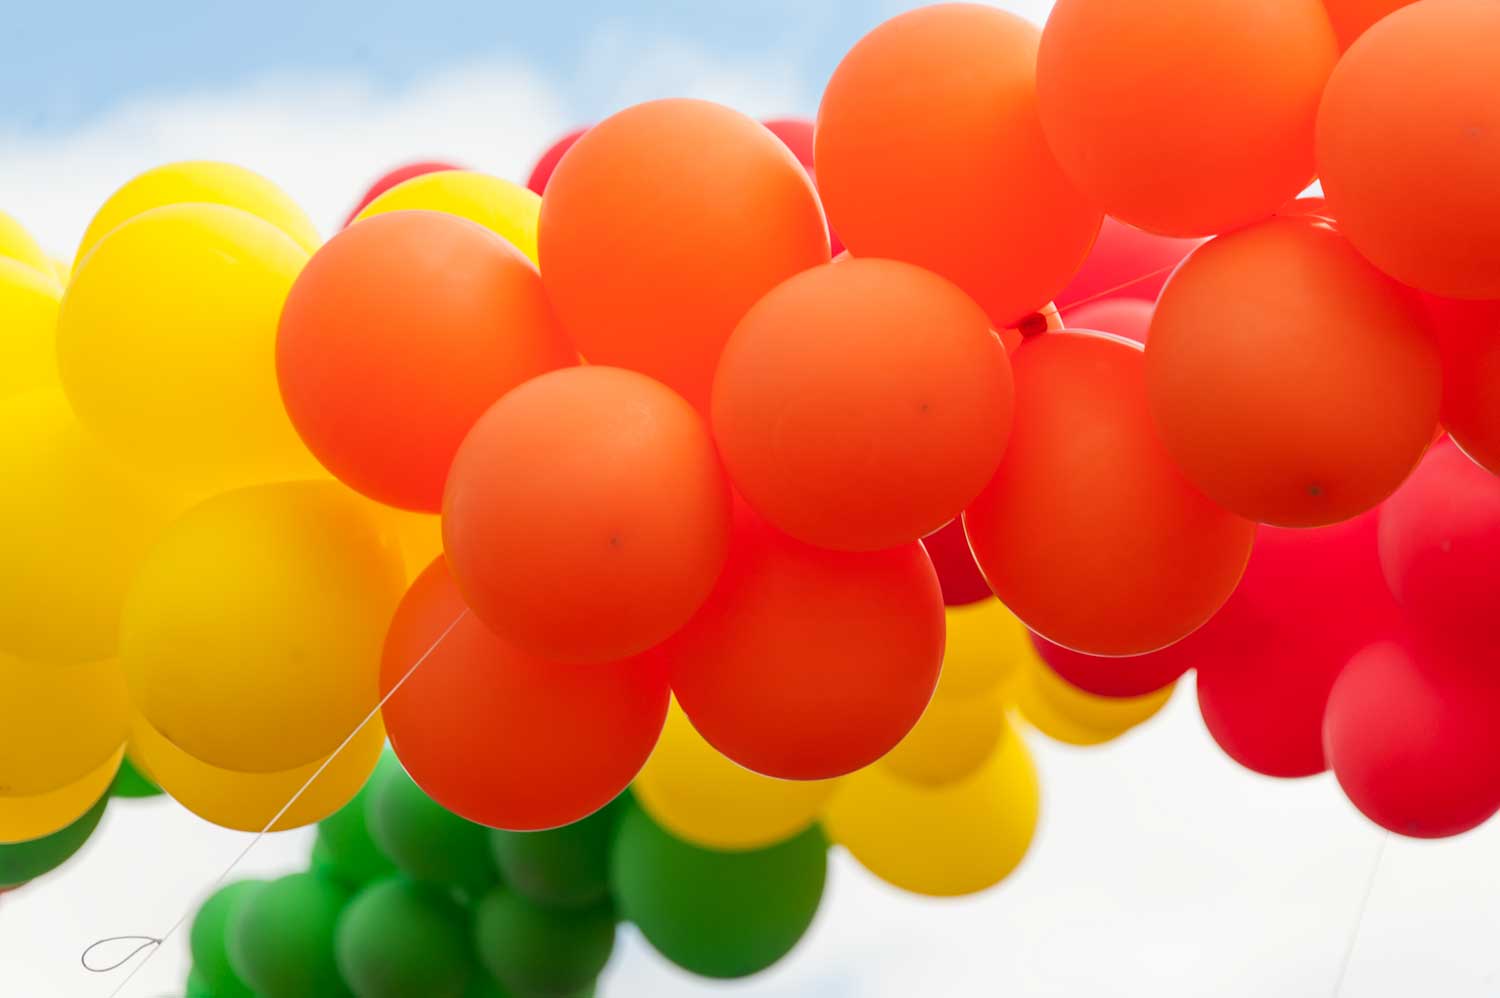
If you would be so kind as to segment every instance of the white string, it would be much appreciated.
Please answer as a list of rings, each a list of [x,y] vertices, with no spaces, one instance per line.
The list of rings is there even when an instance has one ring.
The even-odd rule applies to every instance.
[[[1349,937],[1330,998],[1340,998],[1344,985],[1360,937],[1372,894],[1391,836],[1391,832],[1385,831],[1381,835],[1369,873],[1355,921]]]

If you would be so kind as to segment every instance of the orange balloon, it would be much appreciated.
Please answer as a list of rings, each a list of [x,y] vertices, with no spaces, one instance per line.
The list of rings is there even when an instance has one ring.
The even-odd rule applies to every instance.
[[[1414,2],[1414,0],[1322,0],[1334,28],[1341,50],[1345,50],[1369,28],[1377,22],[1391,13]]]
[[[1016,418],[1011,440],[995,478],[963,516],[973,554],[998,598],[1029,627],[1056,643],[1087,654],[1121,656],[1155,651],[1180,639],[1207,621],[1233,592],[1248,559],[1256,528],[1208,500],[1182,476],[1161,442],[1148,409],[1142,348],[1129,340],[1099,334],[1066,331],[1031,337],[1012,357],[1016,381]]]
[[[807,172],[783,143],[759,123],[723,106],[699,100],[669,99],[633,106],[592,127],[572,146],[548,181],[539,222],[539,255],[545,288],[575,345],[589,361],[642,371],[666,383],[700,408],[706,408],[715,367],[724,344],[744,312],[766,292],[792,274],[829,260],[828,228]]]
[[[393,506],[420,511],[439,511],[448,469],[464,435],[495,399],[530,377],[578,361],[552,315],[535,268],[507,242],[473,222],[438,212],[406,211],[374,216],[340,232],[317,252],[294,283],[281,316],[277,344],[277,365],[282,399],[302,439],[330,472],[359,492]]]
[[[853,259],[809,270],[779,285],[749,311],[726,346],[715,382],[712,410],[715,436],[733,484],[750,505],[776,527],[809,544],[842,550],[874,550],[917,540],[956,517],[993,475],[1009,434],[1014,392],[1008,357],[981,309],[952,283],[918,267],[890,260]]]
[[[1328,203],[1344,234],[1375,265],[1402,282],[1448,298],[1500,299],[1500,97],[1494,53],[1500,48],[1500,6],[1490,0],[1424,0],[1397,11],[1368,30],[1340,62],[1327,86],[1318,119],[1317,161]]]
[[[613,800],[643,767],[664,725],[669,699],[666,668],[659,656],[651,655],[598,667],[571,666],[533,657],[496,635],[469,613],[443,559],[439,558],[412,584],[396,613],[387,637],[381,669],[382,693],[387,693],[410,672],[410,676],[382,710],[393,749],[412,778],[442,806],[478,823],[514,831],[557,827],[584,818]]]
[[[775,530],[737,501],[729,560],[712,596],[688,625],[663,646],[678,702],[703,738],[735,762],[764,775],[785,779],[822,779],[844,775],[875,761],[896,745],[916,723],[935,690],[943,653],[945,622],[941,591],[931,563],[918,541],[874,552],[836,552],[807,546]]]
[[[908,12],[889,20],[861,39],[840,63],[826,89],[818,113],[815,156],[819,189],[834,229],[855,256],[890,257],[923,266],[955,282],[985,309],[996,329],[1008,327],[1054,298],[1084,261],[1102,222],[1102,211],[1067,179],[1047,146],[1038,116],[1035,77],[1039,31],[1025,20],[1001,10],[970,4],[946,4]]]
[[[1048,19],[1038,56],[1037,83],[1042,123],[1051,146],[1068,175],[1112,216],[1149,231],[1171,236],[1208,236],[1264,219],[1308,185],[1314,175],[1314,125],[1322,89],[1337,59],[1337,47],[1327,14],[1318,0],[1058,0]]]
[[[1415,299],[1368,264],[1328,222],[1308,217],[1279,218],[1218,238],[1195,251],[1171,279],[1156,307],[1145,356],[1151,407],[1167,447],[1189,478],[1214,500],[1245,517],[1278,526],[1311,528],[1348,519],[1384,500],[1413,469],[1433,437],[1442,386],[1437,352]]]
[[[1474,461],[1496,474],[1500,474],[1500,301],[1469,302],[1425,296],[1424,300],[1432,329],[1437,339],[1443,366],[1443,395],[1441,421],[1461,449]]]
[[[730,528],[730,493],[704,419],[678,395],[642,374],[616,368],[585,365],[541,375],[509,393],[483,415],[460,447],[449,476],[443,519],[444,549],[458,584],[476,615],[508,640],[535,655],[566,662],[606,662],[643,652],[681,628],[709,595],[726,557]]]

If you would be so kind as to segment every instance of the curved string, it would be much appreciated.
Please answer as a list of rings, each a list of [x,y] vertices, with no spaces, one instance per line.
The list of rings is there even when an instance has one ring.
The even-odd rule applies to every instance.
[[[141,952],[149,947],[162,945],[163,939],[154,936],[136,935],[119,935],[97,940],[83,951],[80,957],[81,964],[87,970],[93,973],[107,973],[120,968]],[[89,962],[90,953],[108,944],[123,941],[139,941],[139,944],[114,962],[106,965],[95,966]]]

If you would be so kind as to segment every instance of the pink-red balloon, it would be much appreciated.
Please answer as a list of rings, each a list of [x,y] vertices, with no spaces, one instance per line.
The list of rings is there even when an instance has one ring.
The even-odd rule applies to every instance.
[[[447,162],[434,160],[410,163],[391,170],[382,176],[372,184],[347,216],[343,224],[347,227],[373,201],[388,190],[412,178],[430,173],[463,169],[463,167]]]
[[[1443,383],[1441,422],[1465,453],[1493,473],[1500,474],[1500,301],[1462,301],[1423,295],[1423,300],[1442,357]]]
[[[960,518],[955,518],[943,527],[923,538],[922,543],[932,561],[939,580],[945,605],[950,606],[966,605],[994,596],[972,556]]]
[[[808,172],[816,187],[816,176],[814,156],[814,123],[805,119],[785,118],[767,120],[762,123],[785,144]],[[830,252],[835,257],[844,251],[844,245],[830,226]]]
[[[1154,301],[1159,295],[1172,271],[1202,240],[1190,238],[1178,238],[1156,235],[1106,216],[1090,255],[1068,285],[1056,298],[1065,315],[1080,304],[1106,297],[1124,297]]]
[[[1126,297],[1112,297],[1095,301],[1063,313],[1063,320],[1069,329],[1092,330],[1110,333],[1145,345],[1154,309],[1153,304],[1144,300]]]
[[[587,129],[580,128],[566,134],[551,145],[544,153],[533,168],[528,178],[526,186],[538,195],[544,194],[548,182],[563,156],[582,136]]]
[[[1173,645],[1145,655],[1113,657],[1089,655],[1060,646],[1033,632],[1029,635],[1040,658],[1055,673],[1068,683],[1088,693],[1107,698],[1132,698],[1149,694],[1170,685],[1196,664],[1196,651],[1206,643],[1200,636],[1214,627],[1212,619],[1207,625]]]

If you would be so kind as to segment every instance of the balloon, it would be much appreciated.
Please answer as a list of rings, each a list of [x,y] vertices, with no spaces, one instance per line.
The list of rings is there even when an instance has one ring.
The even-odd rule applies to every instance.
[[[1500,393],[1493,388],[1500,380],[1500,302],[1463,302],[1424,295],[1424,303],[1442,360],[1443,392],[1441,422],[1466,454],[1492,472],[1500,475]]]
[[[947,897],[977,893],[999,882],[1013,871],[1027,853],[1038,821],[1039,793],[1038,778],[1022,738],[1008,729],[985,765],[964,780],[934,788],[904,782],[884,767],[869,767],[846,780],[831,802],[824,819],[831,841],[844,846],[863,867],[888,884],[924,896]]]
[[[76,840],[61,836],[63,832],[88,820],[88,816],[96,807],[102,811],[102,801],[107,801],[109,787],[117,772],[124,753],[123,745],[96,768],[73,783],[39,794],[22,796],[0,795],[0,846],[22,844],[59,834],[61,842],[73,842],[73,846],[56,861],[60,864],[86,837],[93,828],[80,832]],[[1,875],[0,886],[8,881]],[[15,883],[32,878],[20,877]]]
[[[771,777],[805,780],[840,776],[873,762],[896,744],[918,720],[937,683],[944,638],[941,593],[930,562],[918,542],[874,552],[834,552],[807,546],[774,530],[737,501],[729,559],[713,593],[690,623],[661,648],[671,666],[673,691],[694,728],[716,749],[744,767]]]
[[[753,851],[721,852],[699,848],[674,838],[638,809],[632,809],[623,820],[613,857],[612,876],[616,901],[626,919],[635,924],[654,948],[678,967],[707,978],[747,977],[771,966],[791,951],[809,927],[821,901],[826,876],[827,844],[822,831],[815,826],[780,844]]]
[[[189,973],[185,986],[185,998],[217,998],[217,994],[209,987],[207,983],[197,970],[193,969]]]
[[[1147,403],[1145,365],[1139,346],[1123,339],[1063,331],[1031,337],[1013,356],[1017,393],[1015,429],[996,476],[964,514],[971,549],[995,593],[1027,626],[1063,646],[1092,654],[1129,655],[1157,650],[1187,635],[1212,616],[1234,589],[1249,554],[1255,528],[1207,500],[1183,478],[1158,437]]]
[[[22,264],[46,277],[50,276],[52,272],[50,259],[20,223],[4,212],[0,210],[0,260],[13,261]]]
[[[57,331],[58,360],[63,386],[84,427],[121,453],[205,494],[239,485],[311,475],[316,468],[291,426],[276,387],[274,356],[277,317],[296,276],[307,261],[306,251],[273,225],[238,209],[211,204],[180,204],[154,209],[124,222],[83,259],[63,299]]]
[[[744,768],[729,760],[700,736],[674,700],[656,748],[632,786],[637,801],[659,826],[683,841],[701,847],[726,851],[763,848],[793,837],[813,824],[835,787],[836,780],[778,780]]]
[[[525,651],[562,662],[599,663],[642,653],[678,630],[705,600],[723,564],[729,535],[730,497],[714,445],[700,416],[677,395],[645,376],[615,367],[574,367],[538,377],[506,395],[485,413],[462,443],[449,475],[443,522],[445,552],[452,571],[472,611],[491,628]]]
[[[139,799],[160,796],[162,791],[146,774],[142,773],[127,750],[109,790],[111,797],[130,799]]]
[[[615,917],[607,902],[575,912],[538,907],[503,886],[490,892],[476,907],[474,931],[480,961],[490,974],[518,994],[565,995],[584,988],[594,981],[607,964],[615,942]]]
[[[345,887],[311,873],[295,873],[261,885],[233,907],[226,931],[229,962],[235,973],[258,998],[342,998],[351,994],[340,977],[335,961],[335,927],[351,896]]]
[[[409,180],[429,173],[464,169],[457,165],[443,161],[418,161],[392,169],[375,181],[366,191],[345,219],[344,228],[353,223],[370,203],[392,188]]]
[[[1171,272],[1202,240],[1175,238],[1150,233],[1105,215],[1096,241],[1088,257],[1067,286],[1057,297],[1063,310],[1069,315],[1082,306],[1093,302],[1123,299],[1154,302],[1165,285]]]
[[[784,145],[757,122],[720,105],[698,100],[668,99],[633,106],[590,128],[576,143],[548,181],[539,232],[541,268],[550,299],[579,351],[592,362],[635,369],[657,378],[701,408],[706,405],[718,355],[740,317],[756,300],[787,277],[830,259],[826,223],[808,176]]]
[[[1037,89],[1042,125],[1051,148],[1072,181],[1121,221],[1167,236],[1206,236],[1267,218],[1312,181],[1314,125],[1322,89],[1338,56],[1335,40],[1320,0],[1169,0],[1059,0],[1049,15],[1037,59]]]
[[[315,251],[322,239],[303,210],[275,184],[250,170],[228,163],[209,161],[182,161],[156,167],[138,175],[114,192],[94,216],[86,230],[74,259],[81,264],[96,245],[124,223],[153,209],[171,205],[198,204],[225,206],[250,214],[278,229],[308,253]]]
[[[276,344],[276,363],[282,398],[297,432],[325,468],[354,489],[381,502],[415,511],[438,512],[450,464],[467,431],[496,399],[533,376],[577,362],[547,304],[536,269],[503,240],[468,220],[430,211],[401,211],[372,218],[335,236],[310,261],[293,286],[281,315]]]
[[[1068,328],[1076,330],[1092,330],[1109,333],[1145,345],[1154,310],[1152,303],[1134,298],[1119,297],[1102,299],[1071,310],[1066,314],[1065,323]]]
[[[436,888],[392,877],[370,885],[354,898],[338,921],[335,944],[338,967],[345,981],[360,998],[464,998],[469,981],[478,974],[470,948],[468,919],[462,908]]]
[[[595,813],[570,824],[544,831],[522,832],[495,830],[490,831],[490,846],[505,883],[520,896],[537,905],[565,909],[587,908],[607,900],[609,856],[619,822],[629,803],[629,794],[623,794]]]
[[[22,263],[0,256],[0,328],[5,329],[0,344],[0,400],[33,389],[53,386],[58,379],[55,353],[55,333],[61,293],[50,277]]]
[[[1212,627],[1212,618],[1209,623],[1177,643],[1143,655],[1115,657],[1085,654],[1062,647],[1037,634],[1030,635],[1037,654],[1048,669],[1066,683],[1086,693],[1108,698],[1133,698],[1152,693],[1172,684],[1197,662],[1196,652],[1204,646],[1198,637]]]
[[[1413,0],[1323,0],[1338,39],[1340,50],[1346,50],[1368,29],[1387,15],[1413,2]]]
[[[470,220],[499,236],[534,264],[537,259],[536,237],[541,201],[537,194],[508,180],[473,171],[448,170],[428,173],[405,181],[378,196],[359,213],[356,221],[391,212],[418,210],[437,212]],[[461,259],[461,253],[448,260],[449,266]]]
[[[748,311],[725,347],[713,386],[713,432],[732,482],[748,503],[776,527],[807,543],[839,550],[870,551],[918,540],[956,517],[992,476],[1009,436],[1013,391],[1009,360],[982,311],[952,283],[919,268],[892,260],[853,259],[808,270],[777,286]]]
[[[1001,686],[969,697],[936,695],[914,728],[878,763],[905,782],[925,786],[940,786],[961,780],[981,767],[993,752],[1006,727],[1005,712],[1009,691]]]
[[[177,747],[207,765],[244,772],[278,772],[303,766],[332,752],[377,705],[379,648],[401,588],[401,563],[392,538],[369,515],[362,502],[326,480],[256,486],[219,495],[193,508],[167,528],[143,561],[131,587],[121,619],[121,659],[134,703],[145,720]]]
[[[539,195],[543,194],[550,179],[562,157],[582,136],[587,129],[580,128],[567,133],[551,145],[537,162],[529,175],[526,186],[530,190]]]
[[[39,665],[77,665],[111,658],[118,650],[119,617],[130,577],[155,535],[166,523],[173,503],[156,488],[121,466],[77,425],[64,398],[56,389],[43,389],[0,401],[0,464],[7,472],[0,496],[0,562],[6,569],[0,580],[0,651]]]
[[[398,764],[381,766],[371,782],[366,804],[366,819],[372,839],[402,872],[414,880],[462,890],[470,899],[479,897],[499,878],[485,828],[449,811],[430,798]]]
[[[372,788],[381,778],[383,769],[400,766],[392,754],[387,751],[380,755],[373,774],[361,789],[342,807],[318,823],[315,851],[321,852],[327,872],[354,889],[397,872],[394,863],[381,850],[371,833],[367,818]],[[383,724],[378,728],[383,732]]]
[[[32,796],[60,789],[85,777],[118,752],[125,739],[128,720],[127,695],[118,663],[113,661],[63,667],[31,665],[0,654],[0,796]]]
[[[232,883],[220,888],[201,905],[192,922],[189,936],[194,975],[200,979],[203,993],[218,998],[253,998],[252,993],[231,967],[227,944],[227,930],[238,909],[265,885],[262,881],[246,880]]]
[[[945,606],[961,606],[988,599],[993,595],[972,556],[960,518],[955,518],[942,527],[922,538],[922,544],[932,561],[939,580]]]
[[[1025,626],[997,599],[992,596],[982,603],[946,610],[946,641],[937,695],[966,698],[1004,689],[1016,678],[1034,655]]]
[[[108,796],[100,790],[87,805],[67,819],[38,834],[30,834],[14,820],[20,807],[40,802],[40,798],[0,798],[0,887],[18,886],[59,867],[76,853],[96,828],[108,802]],[[112,760],[102,771],[112,776],[117,760]],[[58,791],[44,796],[56,798],[65,792]]]
[[[1309,527],[1342,521],[1374,506],[1395,489],[1415,465],[1432,438],[1441,396],[1440,360],[1414,300],[1363,260],[1329,223],[1311,218],[1279,218],[1221,237],[1197,250],[1172,278],[1156,307],[1145,364],[1152,411],[1167,447],[1189,478],[1214,500],[1245,517],[1281,526]]]
[[[639,771],[661,731],[669,698],[665,663],[657,654],[603,666],[573,667],[528,656],[495,634],[468,612],[443,560],[437,560],[413,583],[390,625],[381,672],[382,689],[388,692],[409,672],[409,678],[384,706],[384,717],[395,752],[417,783],[442,806],[481,824],[514,830],[544,830],[582,819],[614,799]]]
[[[1157,714],[1170,698],[1174,689],[1172,684],[1138,697],[1110,698],[1096,696],[1070,684],[1038,660],[1024,671],[1012,692],[1020,713],[1033,727],[1054,740],[1076,746],[1093,746],[1113,740]]]
[[[816,176],[814,154],[815,126],[812,121],[798,118],[767,119],[761,123],[786,145],[806,171],[816,187]],[[844,245],[835,232],[829,231],[831,256],[836,257],[844,251]]]
[[[836,69],[819,107],[816,147],[819,187],[833,227],[856,257],[889,257],[922,266],[956,283],[983,308],[996,328],[1006,328],[1052,299],[1084,260],[1102,221],[1099,209],[1067,180],[1046,144],[1038,118],[1035,70],[1038,30],[1014,14],[975,5],[947,4],[904,13],[882,24],[856,44]]]
[[[1317,122],[1317,162],[1328,204],[1348,240],[1377,267],[1403,283],[1446,298],[1500,299],[1500,190],[1493,181],[1500,169],[1500,146],[1486,138],[1500,125],[1500,94],[1495,87],[1491,53],[1500,41],[1500,9],[1488,0],[1435,0],[1405,6],[1369,29],[1339,63],[1326,88]],[[1431,80],[1422,87],[1408,85],[1417,77]]]

